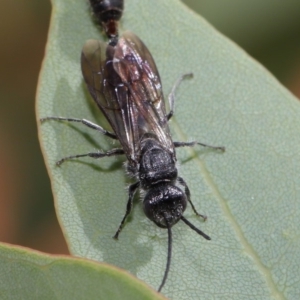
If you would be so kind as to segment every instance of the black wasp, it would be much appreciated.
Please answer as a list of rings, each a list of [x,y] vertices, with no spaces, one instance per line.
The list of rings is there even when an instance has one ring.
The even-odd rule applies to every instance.
[[[83,47],[81,58],[82,73],[89,91],[96,103],[111,125],[113,132],[108,131],[90,121],[83,119],[56,117],[46,117],[40,121],[51,120],[79,122],[111,138],[119,141],[122,148],[113,149],[105,153],[96,152],[70,156],[64,158],[56,163],[60,165],[67,160],[82,157],[102,158],[107,156],[126,155],[127,159],[127,172],[138,181],[129,186],[129,197],[125,214],[114,237],[117,239],[129,214],[132,210],[134,193],[139,189],[144,197],[143,202],[143,209],[147,217],[158,226],[168,230],[168,254],[166,267],[162,281],[158,291],[164,286],[170,268],[172,239],[171,227],[180,220],[206,239],[211,240],[208,236],[188,221],[183,215],[188,201],[196,215],[207,218],[197,212],[191,200],[189,188],[183,178],[179,177],[176,165],[176,155],[175,148],[180,147],[200,145],[224,151],[224,147],[215,147],[197,142],[173,142],[170,133],[168,122],[173,114],[176,88],[186,75],[182,76],[177,82],[169,96],[170,112],[166,112],[160,77],[154,61],[148,49],[137,36],[130,32],[125,32],[119,39],[118,34],[118,21],[121,17],[123,9],[123,1],[117,0],[90,0],[95,17],[102,25],[109,40],[108,44],[95,40],[88,40]]]

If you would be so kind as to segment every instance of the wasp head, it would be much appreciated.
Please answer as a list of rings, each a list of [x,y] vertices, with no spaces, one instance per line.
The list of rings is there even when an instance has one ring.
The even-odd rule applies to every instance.
[[[187,206],[187,198],[184,192],[179,188],[169,183],[160,183],[150,188],[145,197],[143,203],[143,208],[145,213],[147,217],[155,223],[158,227],[166,228],[168,223],[170,227],[177,223],[180,219]]]

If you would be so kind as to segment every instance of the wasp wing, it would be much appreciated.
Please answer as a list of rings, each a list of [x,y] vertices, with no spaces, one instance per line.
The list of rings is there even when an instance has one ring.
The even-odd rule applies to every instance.
[[[123,85],[121,79],[113,68],[113,57],[115,48],[103,42],[96,40],[87,40],[83,48],[81,58],[81,63],[82,73],[90,93],[98,106],[101,110],[109,122],[113,130],[117,136],[128,158],[134,157],[133,141],[131,132],[132,132],[128,108],[128,94],[127,87]]]
[[[154,61],[148,49],[139,38],[132,33],[126,32],[119,40],[116,46],[112,46],[102,42],[94,40],[90,40],[86,42],[83,48],[81,62],[82,72],[90,92],[95,101],[111,125],[121,144],[129,161],[138,163],[140,154],[140,144],[141,140],[146,134],[150,134],[158,139],[163,147],[174,154],[174,147],[171,138],[167,121],[161,83],[159,75]]]
[[[174,152],[174,148],[167,121],[166,112],[160,77],[152,56],[148,49],[145,45],[137,36],[130,32],[125,32],[119,41],[116,48],[114,58],[114,68],[120,77],[122,81],[128,88],[128,96],[130,100],[130,104],[137,112],[137,116],[138,136],[136,141],[139,141],[146,134],[153,134],[160,142],[163,147],[170,152]]]

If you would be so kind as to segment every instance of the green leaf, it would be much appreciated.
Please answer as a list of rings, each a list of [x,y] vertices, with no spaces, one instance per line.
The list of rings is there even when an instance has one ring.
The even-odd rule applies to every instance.
[[[86,260],[77,258],[72,258],[65,256],[58,256],[42,254],[36,251],[31,251],[25,248],[12,247],[4,244],[0,244],[0,263],[1,267],[0,276],[0,293],[1,299],[39,299],[48,300],[61,299],[63,300],[70,299],[74,300],[79,299],[98,299],[96,300],[121,299],[139,300],[142,299],[165,299],[143,283],[124,271],[115,267]]]
[[[120,27],[135,32],[148,46],[156,61],[166,93],[171,90],[172,85],[179,75],[193,71],[194,78],[183,82],[177,94],[175,116],[170,123],[174,140],[198,140],[205,143],[226,146],[225,154],[199,149],[178,149],[179,172],[189,185],[194,203],[198,210],[209,217],[206,223],[201,222],[189,207],[184,216],[211,237],[212,241],[206,241],[181,222],[173,227],[173,254],[171,268],[163,293],[173,299],[298,299],[300,295],[299,277],[300,259],[299,223],[300,215],[300,106],[298,101],[278,83],[276,79],[238,47],[216,31],[200,17],[175,0],[152,1],[127,0],[125,13]],[[51,178],[58,215],[72,253],[79,256],[114,264],[129,271],[155,288],[160,284],[166,263],[167,249],[167,232],[157,226],[145,217],[138,200],[131,215],[117,242],[112,238],[124,214],[128,196],[125,188],[130,182],[122,167],[123,159],[107,158],[95,161],[91,159],[81,159],[64,163],[59,169],[54,162],[65,156],[89,152],[98,149],[108,150],[115,146],[110,140],[82,126],[56,122],[47,122],[40,127],[40,138]],[[82,46],[87,38],[103,39],[92,21],[85,1],[78,1],[71,5],[69,1],[55,0],[46,58],[40,80],[38,99],[38,117],[57,116],[84,118],[106,126],[103,118],[92,103],[82,79],[79,59]]]

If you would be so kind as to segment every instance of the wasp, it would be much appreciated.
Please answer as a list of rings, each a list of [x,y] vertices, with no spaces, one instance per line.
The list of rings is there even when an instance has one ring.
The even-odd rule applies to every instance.
[[[51,120],[77,122],[89,127],[112,139],[119,140],[121,147],[105,152],[94,152],[69,156],[58,161],[56,165],[61,165],[64,161],[84,157],[98,158],[125,155],[127,159],[126,168],[128,174],[137,181],[129,186],[126,212],[114,236],[117,239],[133,207],[133,199],[138,188],[143,196],[142,202],[144,214],[158,226],[168,230],[168,249],[167,262],[163,278],[158,290],[160,292],[166,281],[171,263],[172,235],[171,227],[181,220],[193,230],[207,240],[211,240],[209,236],[196,227],[185,218],[183,214],[189,202],[195,214],[206,220],[206,216],[199,214],[191,200],[190,191],[184,179],[178,175],[176,153],[176,148],[183,147],[192,147],[198,145],[224,151],[224,147],[214,147],[196,141],[188,142],[177,142],[172,140],[168,123],[174,112],[175,92],[182,79],[192,74],[182,75],[177,81],[168,97],[170,109],[168,113],[166,111],[160,76],[153,58],[150,52],[143,42],[134,34],[127,31],[119,38],[118,31],[118,22],[121,17],[123,9],[123,1],[118,0],[104,1],[90,0],[91,5],[95,16],[104,29],[109,40],[108,43],[95,40],[88,40],[84,45],[81,56],[81,66],[83,77],[90,93],[96,104],[110,124],[112,131],[107,130],[96,124],[84,119],[57,117],[46,117],[40,121]]]

